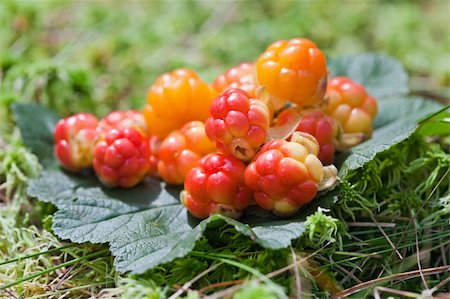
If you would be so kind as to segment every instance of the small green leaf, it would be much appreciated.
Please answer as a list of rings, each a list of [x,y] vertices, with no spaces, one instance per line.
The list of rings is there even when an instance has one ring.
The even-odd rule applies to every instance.
[[[361,54],[344,56],[329,60],[329,69],[332,76],[346,76],[363,85],[367,90],[369,94],[380,100],[384,100],[386,97],[406,95],[409,93],[408,82],[408,76],[404,68],[401,63],[389,56],[384,54],[366,53],[368,54]]]
[[[423,136],[450,136],[450,104],[439,111],[434,115],[420,122],[420,127],[417,132]]]

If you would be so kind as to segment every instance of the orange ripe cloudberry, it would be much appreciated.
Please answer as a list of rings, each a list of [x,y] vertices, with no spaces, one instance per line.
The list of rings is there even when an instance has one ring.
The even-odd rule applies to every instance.
[[[270,116],[268,107],[265,103],[256,99],[250,97],[245,91],[238,89],[231,89],[226,91],[214,100],[210,108],[211,117],[206,120],[205,127],[207,136],[216,143],[217,148],[224,153],[228,155],[232,155],[241,160],[246,161],[250,160],[264,143],[266,139],[267,133],[270,123]]]
[[[150,167],[150,163],[148,158],[150,154],[149,144],[145,135],[138,128],[128,128],[126,129],[112,129],[105,132],[95,146],[93,164],[97,176],[102,183],[109,187],[114,187],[118,186],[127,188],[136,185],[144,179],[148,172]]]
[[[196,166],[201,157],[207,154],[214,152],[216,149],[213,143],[207,138],[203,123],[199,121],[193,121],[188,123],[180,130],[173,132],[162,141],[159,150],[159,155],[158,170],[159,174],[163,180],[170,184],[179,185],[183,184],[186,176],[189,171]]]
[[[60,164],[66,169],[74,172],[79,171],[92,165],[92,151],[96,137],[96,129],[98,122],[96,117],[87,113],[79,113],[60,120],[56,125],[54,132],[54,137],[55,145],[54,149],[55,155]]]
[[[300,106],[317,106],[323,98],[326,89],[327,71],[326,57],[322,52],[313,42],[307,39],[299,38],[294,38],[289,40],[282,40],[272,43],[259,57],[256,63],[256,76],[258,85],[263,86],[270,97],[275,109],[281,108],[286,101],[290,101]]]
[[[329,83],[327,89],[326,98],[328,98],[328,105],[324,108],[327,114],[334,118],[341,126],[344,133],[360,133],[364,134],[364,139],[370,138],[372,131],[372,124],[374,119],[377,114],[377,102],[373,97],[369,96],[363,86],[346,77],[335,77]]]
[[[178,130],[185,124],[190,121],[205,121],[209,114],[209,107],[213,100],[217,96],[217,92],[208,84],[200,79],[200,78],[194,71],[187,69],[177,69],[169,73],[166,73],[160,76],[153,85],[147,95],[147,104],[144,110],[144,115],[147,123],[149,135],[155,135],[160,138],[164,138],[173,131]]]
[[[209,154],[200,160],[197,167],[193,168],[188,174],[184,185],[185,189],[181,194],[181,201],[191,214],[199,218],[205,218],[212,214],[218,213],[235,218],[239,217],[242,210],[248,206],[252,197],[252,191],[245,185],[244,178],[245,164],[241,161],[233,157],[220,154]]]

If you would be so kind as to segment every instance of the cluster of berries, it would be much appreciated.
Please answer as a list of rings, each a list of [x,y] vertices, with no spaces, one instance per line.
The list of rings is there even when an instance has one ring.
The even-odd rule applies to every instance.
[[[219,76],[211,85],[205,82],[192,70],[178,69],[160,76],[148,92],[147,103],[143,113],[136,111],[115,111],[99,121],[92,114],[80,113],[59,121],[54,132],[56,156],[62,166],[71,171],[79,171],[92,165],[100,181],[108,187],[133,187],[149,175],[158,176],[169,184],[184,185],[180,201],[195,217],[204,218],[216,212],[237,218],[252,202],[280,216],[289,216],[314,199],[319,191],[330,189],[336,184],[338,170],[332,165],[336,150],[344,150],[371,137],[373,120],[377,113],[377,103],[361,85],[345,77],[328,78],[326,57],[311,40],[296,38],[274,42],[259,57],[255,63],[242,63]],[[290,132],[282,136],[273,132]]]

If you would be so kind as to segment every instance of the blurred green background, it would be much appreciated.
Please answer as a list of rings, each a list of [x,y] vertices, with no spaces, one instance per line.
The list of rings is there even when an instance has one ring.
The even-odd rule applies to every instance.
[[[102,115],[114,108],[140,107],[144,103],[146,91],[158,75],[177,67],[190,67],[199,72],[204,79],[210,81],[228,68],[241,62],[254,60],[272,41],[294,37],[311,38],[330,58],[337,55],[374,51],[388,53],[403,62],[412,77],[413,90],[433,90],[447,98],[450,81],[450,0],[426,1],[244,1],[180,1],[4,1],[0,2],[0,93],[3,101],[35,100],[51,106],[63,114],[83,109]]]

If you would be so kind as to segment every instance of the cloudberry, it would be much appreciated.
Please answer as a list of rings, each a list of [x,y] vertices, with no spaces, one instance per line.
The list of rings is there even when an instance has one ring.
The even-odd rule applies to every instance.
[[[228,70],[223,74],[217,77],[213,83],[213,87],[219,92],[221,93],[228,90],[228,89],[237,88],[241,89],[248,93],[252,98],[256,98],[256,85],[253,78],[254,70],[254,63],[249,62],[245,62],[233,67]]]
[[[370,137],[372,132],[372,123],[377,113],[377,102],[373,97],[369,96],[363,86],[346,77],[335,77],[329,83],[327,89],[326,98],[328,98],[328,104],[325,108],[326,113],[335,119],[342,127],[344,133],[363,133],[366,139]]]
[[[326,89],[327,71],[326,57],[322,52],[312,41],[302,38],[294,38],[289,40],[281,40],[273,43],[261,54],[256,63],[256,73],[257,83],[265,88],[266,92],[271,95],[271,99],[275,109],[279,109],[284,105],[286,101],[290,101],[300,106],[317,106],[322,100]]]
[[[178,185],[183,184],[185,177],[190,170],[196,166],[201,157],[207,154],[214,152],[216,149],[214,145],[207,137],[205,131],[204,124],[199,121],[192,121],[183,126],[181,130],[173,132],[162,141],[159,150],[159,157],[158,168],[159,174],[163,180],[170,184]]]
[[[232,155],[239,159],[246,161],[250,160],[264,143],[266,139],[267,133],[270,123],[270,119],[269,110],[266,104],[261,101],[250,97],[245,91],[238,89],[231,89],[226,91],[214,100],[210,108],[211,117],[206,120],[205,127],[207,136],[216,143],[217,148],[224,153],[228,155]]]
[[[246,184],[254,191],[255,200],[259,206],[266,210],[272,211],[279,216],[288,216],[296,212],[301,206],[310,202],[315,198],[319,189],[319,185],[324,177],[324,168],[317,156],[318,148],[318,144],[314,137],[306,133],[295,132],[290,141],[278,139],[272,140],[265,144],[253,161],[247,167],[244,175]]]
[[[149,144],[145,135],[138,128],[128,128],[126,129],[112,129],[105,132],[95,146],[93,165],[98,178],[104,184],[109,187],[131,187],[142,181],[149,171],[150,163],[148,158],[150,154]]]
[[[209,114],[209,107],[213,100],[217,96],[217,92],[209,85],[200,79],[200,78],[194,71],[187,69],[177,69],[169,73],[166,73],[160,76],[153,85],[147,95],[147,104],[144,110],[144,115],[147,123],[149,135],[155,135],[160,138],[163,139],[173,131],[178,130],[185,124],[190,121],[205,121]]]
[[[61,165],[68,170],[76,172],[88,167],[92,166],[92,151],[96,137],[96,129],[98,122],[96,117],[87,113],[79,113],[60,120],[55,127],[54,134],[55,147],[54,149],[55,155]]]
[[[287,123],[301,113],[301,118],[296,130],[297,131],[308,133],[315,137],[319,145],[318,157],[323,165],[328,165],[333,163],[335,151],[334,140],[337,136],[338,131],[334,120],[319,110],[305,110],[299,112],[297,108],[292,107],[282,111],[277,117],[277,121],[276,126],[281,126]]]
[[[243,210],[248,206],[252,197],[252,192],[245,184],[244,178],[245,164],[241,161],[233,157],[220,154],[209,154],[200,160],[197,167],[193,168],[188,174],[184,185],[185,189],[181,194],[181,201],[191,214],[199,218],[205,218],[212,214],[217,213],[226,215],[234,218],[238,218]]]
[[[100,133],[106,132],[114,128],[117,129],[124,129],[133,127],[138,128],[141,132],[146,133],[147,129],[146,123],[143,115],[141,112],[134,110],[130,110],[126,111],[114,111],[109,114],[100,120],[97,131]]]

